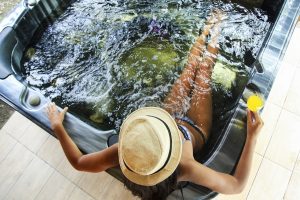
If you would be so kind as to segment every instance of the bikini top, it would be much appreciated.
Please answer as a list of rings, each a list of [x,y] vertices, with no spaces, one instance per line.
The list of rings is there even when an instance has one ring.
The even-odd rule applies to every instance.
[[[204,143],[206,143],[206,138],[204,134],[198,126],[194,124],[192,120],[187,117],[182,117],[184,118],[176,118],[178,119],[185,122],[195,129],[200,135]],[[191,134],[189,130],[184,126],[182,125],[178,125],[179,130],[183,133],[185,140],[191,140]]]
[[[178,129],[182,132],[183,135],[185,140],[187,140],[191,141],[191,134],[189,130],[184,126],[182,125],[178,125]]]

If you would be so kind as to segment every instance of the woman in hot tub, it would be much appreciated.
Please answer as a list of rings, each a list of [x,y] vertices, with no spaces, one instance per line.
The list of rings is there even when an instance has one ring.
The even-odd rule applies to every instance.
[[[69,136],[62,124],[67,108],[59,113],[54,103],[48,106],[47,111],[52,128],[60,142],[69,161],[76,170],[91,172],[100,172],[119,165],[125,177],[125,185],[135,195],[139,196],[143,199],[165,199],[172,191],[176,189],[179,182],[186,181],[201,185],[217,192],[227,194],[240,193],[245,186],[249,175],[254,149],[258,134],[264,123],[258,113],[247,110],[247,139],[240,159],[233,175],[218,172],[203,165],[194,159],[194,155],[201,151],[210,134],[212,123],[212,94],[210,82],[213,68],[218,51],[218,38],[222,16],[221,11],[212,13],[206,24],[202,33],[197,39],[191,50],[187,63],[180,77],[174,84],[164,103],[163,108],[153,107],[144,107],[133,112],[124,120],[119,132],[119,143],[99,152],[83,155],[76,145]],[[211,38],[209,43],[206,47],[207,37],[210,33]]]

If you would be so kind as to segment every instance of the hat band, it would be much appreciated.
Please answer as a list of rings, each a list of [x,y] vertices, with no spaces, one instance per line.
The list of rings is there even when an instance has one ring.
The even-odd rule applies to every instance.
[[[149,175],[152,175],[159,172],[160,171],[166,166],[169,161],[171,156],[172,142],[171,132],[169,126],[161,119],[157,117],[149,115],[147,115],[147,116],[155,118],[159,120],[164,124],[168,131],[170,143],[170,146],[168,156],[163,166],[159,169],[153,173]],[[129,168],[124,160],[124,163],[126,167],[126,168],[135,173],[135,172],[130,169],[130,166]]]

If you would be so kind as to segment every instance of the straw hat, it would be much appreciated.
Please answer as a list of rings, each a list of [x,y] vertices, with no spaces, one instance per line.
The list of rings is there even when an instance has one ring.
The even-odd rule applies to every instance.
[[[174,172],[178,165],[181,157],[182,147],[181,136],[176,123],[170,114],[166,111],[160,108],[154,107],[145,107],[135,111],[126,118],[121,127],[119,137],[119,146],[118,150],[120,167],[124,175],[131,181],[137,184],[147,186],[151,186],[163,181],[167,178]]]

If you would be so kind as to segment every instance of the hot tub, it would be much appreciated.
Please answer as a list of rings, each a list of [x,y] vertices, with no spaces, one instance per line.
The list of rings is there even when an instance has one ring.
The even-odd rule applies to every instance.
[[[200,162],[213,169],[226,173],[233,173],[243,147],[246,138],[245,121],[246,117],[245,106],[245,100],[251,91],[259,92],[266,100],[267,98],[278,70],[278,65],[284,53],[291,34],[295,26],[300,6],[300,0],[278,0],[274,1],[266,0],[257,5],[269,14],[269,20],[273,23],[265,40],[258,56],[253,63],[253,70],[251,70],[250,78],[234,109],[230,119],[227,123],[221,134],[216,135],[212,135],[201,156],[198,158]],[[10,15],[1,22],[0,27],[0,98],[10,105],[16,110],[34,122],[47,131],[52,134],[49,123],[44,111],[45,106],[50,100],[37,91],[28,86],[21,76],[23,67],[21,61],[25,50],[31,40],[35,39],[35,33],[47,20],[50,24],[54,16],[60,15],[66,7],[70,4],[70,0],[40,0],[29,5],[27,1],[23,1],[12,11]],[[106,148],[108,139],[112,134],[116,134],[114,130],[102,130],[82,121],[80,118],[68,113],[65,119],[64,124],[71,137],[80,148],[80,149],[86,153],[94,152]],[[186,199],[207,199],[216,195],[216,193],[206,188],[192,184],[186,184],[183,190],[184,195]],[[119,169],[115,168],[107,171],[113,176],[122,181],[123,177]],[[170,195],[170,199],[175,199],[180,194],[176,191]]]

